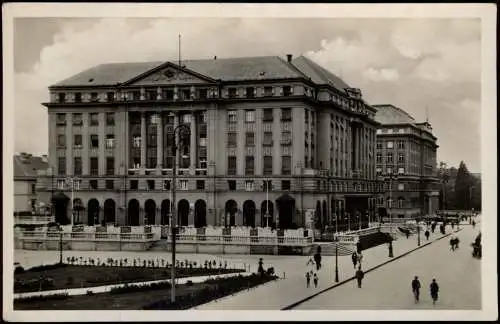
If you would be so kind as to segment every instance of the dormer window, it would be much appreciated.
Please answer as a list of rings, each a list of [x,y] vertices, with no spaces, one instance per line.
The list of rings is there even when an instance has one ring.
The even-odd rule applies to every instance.
[[[78,93],[75,93],[75,102],[82,102],[82,94],[80,92],[76,92]]]
[[[229,88],[228,91],[228,97],[231,98],[236,98],[237,94],[237,89],[235,88]]]
[[[58,96],[58,102],[61,103],[65,102],[66,101],[66,97],[65,93],[59,93]]]

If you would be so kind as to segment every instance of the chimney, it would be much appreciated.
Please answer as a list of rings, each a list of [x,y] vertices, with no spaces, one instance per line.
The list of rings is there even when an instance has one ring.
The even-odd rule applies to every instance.
[[[293,58],[292,54],[288,54],[286,55],[287,57],[287,61],[289,64],[292,60],[292,56]]]

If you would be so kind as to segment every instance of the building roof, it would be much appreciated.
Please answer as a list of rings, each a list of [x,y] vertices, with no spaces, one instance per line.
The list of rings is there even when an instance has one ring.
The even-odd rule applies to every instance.
[[[187,60],[181,61],[181,66],[187,69],[215,80],[228,81],[263,80],[298,78],[310,79],[317,84],[329,84],[342,91],[349,86],[336,76],[312,61],[302,56],[293,60],[291,64],[277,56],[224,58],[197,60]],[[173,61],[169,62],[156,61],[155,62],[116,63],[102,64],[86,70],[53,85],[58,87],[71,86],[114,86],[122,84],[136,77],[169,63],[178,66],[178,62]]]
[[[311,60],[303,56],[297,58],[292,60],[292,64],[296,67],[305,75],[310,78],[314,83],[319,84],[327,84],[332,86],[343,93],[345,88],[351,88],[345,82],[335,75],[318,64]]]
[[[33,156],[30,154],[22,153],[19,155],[14,155],[14,178],[22,177],[37,178],[37,170],[43,170],[48,168],[48,164],[46,160],[42,157],[38,156]]]
[[[216,80],[229,81],[258,80],[280,79],[305,77],[302,73],[289,64],[284,60],[277,56],[268,56],[264,57],[230,58],[225,59],[185,60],[180,62],[182,66],[192,71]],[[53,86],[111,86],[121,84],[153,69],[170,62],[164,62],[158,61],[156,62],[116,63],[104,64],[88,69],[56,84]],[[177,62],[172,61],[171,64],[178,66]]]
[[[399,108],[389,104],[385,104],[381,105],[372,105],[376,110],[375,120],[383,125],[386,124],[410,124],[415,125],[415,119],[405,111]]]

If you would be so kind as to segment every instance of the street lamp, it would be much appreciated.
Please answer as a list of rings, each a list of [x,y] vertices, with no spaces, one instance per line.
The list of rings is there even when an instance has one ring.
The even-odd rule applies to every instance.
[[[338,237],[336,238],[335,247],[335,282],[337,283],[339,282],[338,269]]]
[[[74,205],[73,199],[74,201],[74,196],[75,184],[78,183],[78,187],[79,187],[80,179],[77,177],[67,177],[66,180],[66,185],[69,186],[70,186],[71,192],[71,226],[75,225],[74,224],[74,208],[73,203]]]
[[[176,214],[176,192],[177,152],[178,146],[177,148],[176,136],[179,132],[179,138],[181,134],[181,130],[183,130],[185,135],[191,135],[190,128],[184,124],[180,124],[174,129],[173,134],[174,138],[173,139],[172,154],[174,161],[173,165],[172,188],[172,205],[171,224],[172,246],[172,256],[171,279],[171,302],[174,303],[176,295],[175,290],[175,275],[176,253]],[[181,143],[181,137],[179,141]]]
[[[420,227],[418,222],[417,220],[417,225],[418,241],[418,246],[422,245],[421,244],[420,235]]]

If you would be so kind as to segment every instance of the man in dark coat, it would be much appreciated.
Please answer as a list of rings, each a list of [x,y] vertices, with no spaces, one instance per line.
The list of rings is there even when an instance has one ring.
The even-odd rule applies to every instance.
[[[361,267],[359,267],[358,270],[357,270],[355,275],[357,280],[358,288],[361,288],[362,284],[362,281],[364,277],[364,273],[361,269]]]
[[[436,279],[433,279],[430,285],[430,294],[433,301],[433,304],[434,306],[438,298],[439,287],[436,281]]]
[[[355,268],[357,264],[357,253],[355,252],[353,252],[351,257],[352,259],[353,267]]]
[[[411,283],[412,289],[412,291],[415,297],[415,303],[418,303],[419,301],[419,297],[420,289],[421,285],[419,279],[418,281],[418,276],[415,276]]]
[[[426,230],[425,233],[426,239],[428,240],[430,235],[429,230]]]

